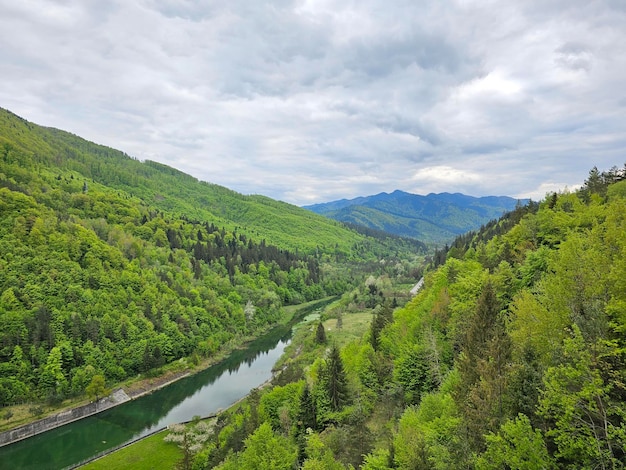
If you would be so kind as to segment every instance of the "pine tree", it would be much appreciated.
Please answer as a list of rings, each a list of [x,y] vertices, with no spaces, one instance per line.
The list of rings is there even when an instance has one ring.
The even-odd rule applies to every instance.
[[[327,340],[325,330],[322,322],[319,322],[317,327],[316,334],[316,343],[321,344],[325,344]]]
[[[307,429],[317,430],[317,419],[315,405],[313,396],[310,391],[308,384],[305,383],[304,388],[300,396],[295,431],[295,441],[298,447],[298,452],[297,459],[300,466],[306,459],[308,457],[306,451],[306,437]]]
[[[308,428],[317,429],[317,422],[316,411],[314,401],[308,384],[305,385],[301,395],[300,394],[297,418],[298,426],[305,430]]]
[[[326,388],[332,411],[339,411],[348,401],[348,396],[347,379],[338,347],[334,345],[331,350],[329,357],[326,362],[325,374]]]
[[[378,351],[379,343],[380,333],[385,326],[389,323],[393,321],[393,311],[391,307],[387,305],[385,305],[375,313],[370,327],[370,343],[375,351]]]
[[[484,287],[477,303],[476,311],[469,323],[462,345],[462,352],[458,361],[458,368],[461,379],[456,389],[457,399],[462,412],[465,416],[471,442],[475,450],[482,450],[484,443],[484,435],[488,432],[495,432],[504,419],[504,396],[509,369],[511,345],[500,311],[499,304],[492,284],[488,282]]]

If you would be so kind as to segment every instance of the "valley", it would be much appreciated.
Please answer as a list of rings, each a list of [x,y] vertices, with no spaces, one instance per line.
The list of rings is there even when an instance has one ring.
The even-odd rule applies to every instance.
[[[184,414],[169,415],[179,401],[168,394],[186,397],[205,386],[203,371],[75,424],[91,430],[76,432],[99,444],[79,460],[169,424],[167,443],[160,434],[124,449],[126,458],[139,463],[133,453],[148,448],[167,456],[168,466],[189,469],[335,469],[464,468],[481,470],[507,468],[622,468],[626,457],[625,323],[626,289],[626,168],[592,169],[579,189],[550,192],[540,202],[528,201],[456,235],[445,247],[332,220],[307,210],[261,196],[246,196],[196,179],[159,163],[138,160],[58,130],[37,126],[2,109],[0,123],[0,416],[5,430],[64,407],[96,399],[123,383],[140,390],[216,362],[205,374],[245,371],[260,351],[268,362],[255,366],[251,383],[241,378],[238,391],[221,401],[214,397],[190,403]],[[50,469],[70,465],[53,456],[72,446],[74,428],[62,426],[50,451],[43,448],[46,433],[0,449],[1,466],[27,468],[30,461],[8,455],[22,446],[50,462]],[[319,310],[292,334],[290,320],[310,307]],[[269,347],[262,340],[269,331],[279,332]],[[221,408],[227,408],[209,420],[198,419]],[[412,296],[409,292],[418,282],[422,287]],[[473,219],[467,207],[458,213]]]

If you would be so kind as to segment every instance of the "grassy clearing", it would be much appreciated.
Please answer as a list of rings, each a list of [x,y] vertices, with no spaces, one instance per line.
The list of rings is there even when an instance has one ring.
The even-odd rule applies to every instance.
[[[296,328],[292,341],[274,367],[275,370],[284,370],[289,369],[304,370],[318,358],[324,356],[331,345],[335,344],[340,348],[353,341],[360,340],[369,328],[372,320],[372,310],[365,310],[350,313],[346,312],[342,313],[342,327],[337,329],[337,318],[326,319],[323,323],[326,333],[326,344],[319,344],[315,342],[315,332],[319,321],[313,321],[302,324]],[[287,378],[292,376],[287,372]],[[280,377],[278,382],[282,384]]]
[[[337,329],[337,319],[332,318],[323,322],[326,332],[328,344],[335,344],[341,348],[351,342],[362,338],[365,332],[369,329],[373,315],[371,310],[361,312],[342,314],[342,327]]]
[[[135,470],[168,469],[175,468],[176,464],[181,460],[183,456],[182,452],[175,443],[167,442],[163,441],[168,431],[162,431],[92,462],[91,462],[80,468],[87,470],[105,470],[126,469],[131,468]]]

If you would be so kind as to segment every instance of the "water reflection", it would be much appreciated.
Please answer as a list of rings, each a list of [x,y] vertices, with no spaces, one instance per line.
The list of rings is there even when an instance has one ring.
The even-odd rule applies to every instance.
[[[244,350],[236,350],[224,361],[200,373],[177,381],[158,391],[85,419],[61,427],[0,449],[0,469],[53,469],[64,468],[105,450],[145,435],[168,424],[189,420],[196,416],[205,416],[227,407],[270,378],[272,366],[280,356],[288,343],[291,333],[291,327],[282,327],[252,343]]]
[[[57,469],[66,467],[82,461],[98,453],[145,435],[169,424],[190,420],[195,416],[206,416],[227,407],[270,378],[273,365],[283,352],[291,337],[293,324],[278,327],[265,336],[253,342],[245,349],[233,351],[227,359],[198,374],[184,378],[150,394],[98,414],[13,444],[0,448],[0,469]],[[333,300],[329,299],[300,310],[297,322],[306,314]]]

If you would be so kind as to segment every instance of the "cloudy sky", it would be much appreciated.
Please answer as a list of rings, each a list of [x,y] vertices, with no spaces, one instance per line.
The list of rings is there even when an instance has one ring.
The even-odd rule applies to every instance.
[[[626,0],[369,0],[347,1],[313,0],[133,0],[0,0],[0,105],[35,123],[56,127],[121,150],[137,158],[160,161],[205,180],[248,194],[256,193],[300,205],[403,189],[418,194],[440,192],[542,198],[547,191],[580,185],[594,165],[603,170],[626,163]]]

